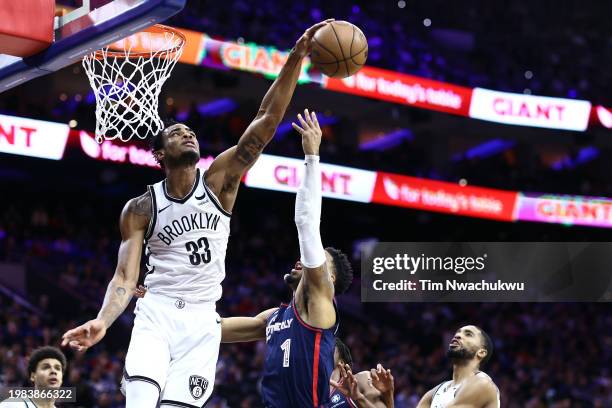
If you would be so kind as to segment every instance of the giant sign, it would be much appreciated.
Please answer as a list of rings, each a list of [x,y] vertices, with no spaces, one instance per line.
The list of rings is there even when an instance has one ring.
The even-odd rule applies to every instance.
[[[296,192],[305,169],[302,160],[270,155],[261,155],[254,166],[250,169],[245,177],[244,181],[247,186],[279,191]],[[321,163],[323,196],[359,202],[370,202],[373,189],[376,178],[376,172],[329,164]]]
[[[519,94],[501,92],[479,88],[474,88],[469,113],[469,117],[495,122],[508,124],[581,131],[587,130],[591,108],[590,102],[586,101]]]
[[[0,115],[0,152],[56,160],[60,160],[63,156],[70,130],[69,125],[58,123],[31,119],[4,115]]]
[[[519,195],[517,216],[517,220],[542,222],[571,225],[583,225],[587,226],[612,228],[612,200],[608,198],[593,198],[591,197],[525,193]]]

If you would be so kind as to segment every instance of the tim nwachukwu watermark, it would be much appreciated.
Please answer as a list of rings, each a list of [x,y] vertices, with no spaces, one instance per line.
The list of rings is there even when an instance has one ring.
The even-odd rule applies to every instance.
[[[378,243],[369,251],[362,252],[362,301],[401,301],[416,302],[435,301],[454,302],[507,301],[511,302],[572,301],[612,301],[612,243],[492,242],[450,243],[396,243]]]

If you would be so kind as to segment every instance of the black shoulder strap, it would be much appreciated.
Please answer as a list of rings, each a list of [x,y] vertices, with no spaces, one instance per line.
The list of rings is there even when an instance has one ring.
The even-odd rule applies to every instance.
[[[448,381],[445,381],[441,383],[436,387],[434,392],[432,396],[432,401],[433,399],[436,395],[441,386],[445,384]]]
[[[152,202],[151,206],[152,210],[151,218],[144,237],[145,240],[149,240],[155,228],[157,220],[157,216],[158,212],[156,198],[155,190],[153,185],[148,185],[148,191],[150,195]]]

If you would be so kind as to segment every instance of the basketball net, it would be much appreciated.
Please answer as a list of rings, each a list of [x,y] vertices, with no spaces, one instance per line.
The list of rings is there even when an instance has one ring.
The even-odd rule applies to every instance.
[[[83,58],[82,64],[87,74],[96,99],[96,141],[101,144],[104,139],[110,140],[118,138],[123,141],[128,141],[134,136],[144,139],[161,131],[164,125],[158,114],[159,98],[161,89],[181,55],[185,42],[185,36],[175,29],[161,25],[154,25],[141,32],[114,43]]]

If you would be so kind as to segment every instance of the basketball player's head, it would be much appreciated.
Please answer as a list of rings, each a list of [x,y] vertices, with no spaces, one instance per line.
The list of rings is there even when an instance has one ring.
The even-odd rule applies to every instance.
[[[349,349],[347,345],[341,341],[337,336],[335,339],[334,362],[334,367],[336,367],[339,363],[344,364],[348,364],[351,368],[353,362],[351,354]]]
[[[63,380],[63,374],[66,368],[67,361],[65,356],[58,348],[47,346],[34,350],[30,357],[28,364],[28,371],[31,381],[36,389],[47,388],[57,388],[61,387]]]
[[[189,127],[184,124],[173,121],[168,121],[165,125],[164,129],[152,137],[150,141],[152,151],[155,158],[163,169],[167,169],[190,166],[194,166],[198,163],[200,156],[199,144],[196,135]]]
[[[455,363],[460,363],[475,360],[478,362],[478,368],[487,363],[493,354],[493,344],[491,339],[485,331],[477,326],[469,325],[461,328],[456,332],[451,341],[446,355]]]
[[[350,285],[353,279],[353,271],[347,256],[339,250],[332,247],[325,248],[326,261],[324,267],[330,274],[334,283],[334,293],[337,295],[344,293]],[[301,262],[298,260],[290,273],[284,275],[284,282],[294,291],[296,290],[303,274],[303,270]]]

